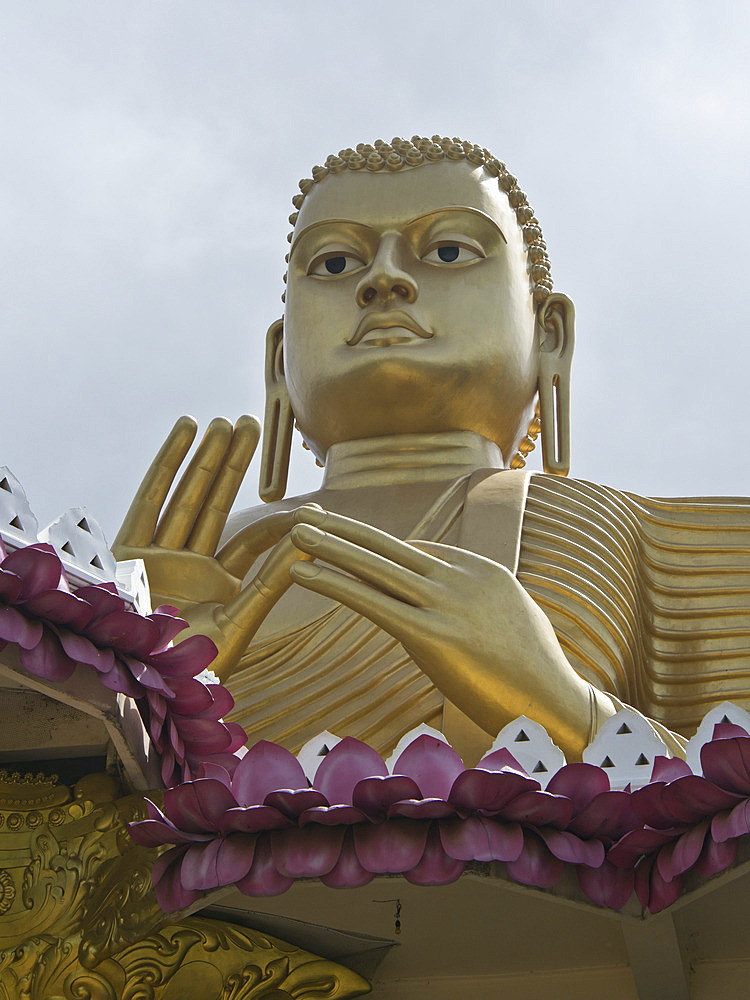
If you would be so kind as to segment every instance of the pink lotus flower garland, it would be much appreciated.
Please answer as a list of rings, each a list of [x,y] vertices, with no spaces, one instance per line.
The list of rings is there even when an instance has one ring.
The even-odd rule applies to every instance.
[[[635,791],[611,791],[605,770],[586,763],[570,763],[557,772],[543,791],[506,750],[492,752],[474,768],[466,769],[451,746],[424,734],[405,747],[390,775],[383,760],[372,748],[350,737],[341,741],[322,760],[310,788],[298,759],[280,746],[262,740],[229,768],[206,762],[199,778],[167,790],[163,810],[148,802],[149,819],[130,825],[131,837],[148,848],[174,845],[156,860],[152,876],[159,904],[168,912],[188,906],[204,891],[233,884],[249,896],[282,894],[297,878],[314,877],[331,887],[359,887],[382,873],[399,873],[415,884],[436,885],[455,882],[470,861],[502,861],[514,881],[540,887],[555,886],[566,866],[574,866],[583,892],[596,904],[620,910],[635,891],[643,907],[654,913],[671,904],[681,892],[683,874],[692,869],[707,878],[732,864],[738,837],[750,833],[750,738],[744,730],[727,724],[716,726],[713,740],[701,750],[705,777],[693,775],[684,761],[657,757],[651,784]]]
[[[147,617],[130,610],[112,583],[80,587],[72,593],[60,560],[52,546],[46,543],[32,544],[8,554],[0,538],[0,649],[13,642],[20,648],[20,662],[29,673],[53,682],[66,682],[80,663],[95,669],[102,686],[136,699],[152,740],[162,759],[161,773],[165,786],[193,777],[203,762],[222,761],[245,743],[247,736],[239,725],[221,721],[233,706],[233,698],[222,685],[205,685],[194,678],[216,657],[216,646],[205,636],[193,636],[174,647],[171,642],[187,625],[175,608],[163,606]]]

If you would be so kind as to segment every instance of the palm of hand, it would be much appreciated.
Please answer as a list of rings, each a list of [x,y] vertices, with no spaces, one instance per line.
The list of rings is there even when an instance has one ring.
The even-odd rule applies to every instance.
[[[291,525],[291,514],[274,515],[252,525],[216,551],[232,504],[257,446],[260,425],[253,417],[242,417],[234,427],[221,417],[212,422],[162,514],[168,493],[197,432],[193,419],[185,416],[178,421],[145,476],[112,549],[118,559],[142,558],[145,562],[154,603],[176,603],[190,625],[190,632],[210,636],[219,651],[212,668],[224,679],[235,668],[247,644],[273,602],[292,583],[287,570],[295,558],[303,557],[285,538]],[[259,555],[277,545],[249,586],[242,588],[242,580]]]

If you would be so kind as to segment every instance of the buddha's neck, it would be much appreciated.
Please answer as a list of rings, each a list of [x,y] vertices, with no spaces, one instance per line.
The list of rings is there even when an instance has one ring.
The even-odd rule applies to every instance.
[[[497,445],[477,433],[465,431],[429,434],[407,434],[378,437],[339,443],[332,446],[327,453],[323,483],[323,489],[340,490],[363,487],[454,480],[481,468],[504,468],[503,457]]]

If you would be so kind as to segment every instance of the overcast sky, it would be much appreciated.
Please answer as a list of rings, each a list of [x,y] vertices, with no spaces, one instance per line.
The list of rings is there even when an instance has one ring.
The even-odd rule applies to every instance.
[[[262,349],[265,329],[279,315],[290,200],[299,179],[326,155],[359,141],[441,132],[485,144],[517,174],[544,227],[556,288],[572,296],[577,308],[577,354],[574,366],[573,474],[649,495],[750,494],[747,271],[750,58],[748,5],[716,2],[508,2],[504,0],[255,3],[250,0],[98,0],[10,2],[0,1],[0,172],[2,372],[0,458],[23,482],[42,525],[72,505],[87,505],[111,540],[143,471],[176,416],[189,411],[204,425],[213,415],[263,414]],[[300,451],[294,463],[293,491],[312,489],[318,475],[310,456]],[[256,469],[240,497],[244,505],[256,502]]]

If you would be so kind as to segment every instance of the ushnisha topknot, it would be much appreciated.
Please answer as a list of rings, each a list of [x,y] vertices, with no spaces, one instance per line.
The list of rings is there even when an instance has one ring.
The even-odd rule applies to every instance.
[[[312,177],[299,181],[300,192],[291,199],[296,210],[288,218],[293,227],[306,197],[317,183],[330,175],[335,175],[346,170],[397,171],[403,168],[413,168],[444,160],[465,160],[477,166],[481,166],[492,176],[497,177],[500,188],[506,193],[524,237],[532,295],[536,304],[542,303],[553,289],[549,259],[541,228],[527,197],[505,165],[484,148],[464,140],[435,135],[430,138],[414,135],[410,140],[395,137],[388,143],[380,139],[371,144],[360,143],[354,148],[348,148],[327,157],[325,165],[312,167]],[[292,231],[287,238],[291,244],[294,235]]]

